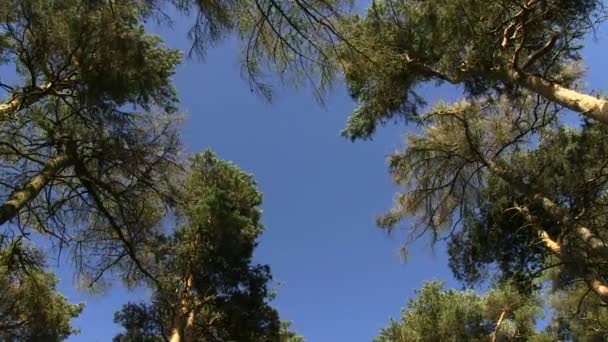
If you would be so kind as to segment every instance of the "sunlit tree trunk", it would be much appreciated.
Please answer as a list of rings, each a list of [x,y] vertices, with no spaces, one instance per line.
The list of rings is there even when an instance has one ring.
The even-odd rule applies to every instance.
[[[524,218],[535,228],[542,243],[549,252],[562,262],[567,263],[576,263],[577,258],[572,254],[575,253],[562,246],[562,243],[551,238],[547,231],[541,227],[538,221],[534,216],[530,214],[529,209],[525,207],[517,207],[518,211],[523,214]],[[580,264],[579,270],[582,277],[589,289],[595,293],[603,302],[608,304],[608,282],[590,268]]]
[[[604,124],[608,124],[608,101],[603,99],[561,86],[557,84],[538,76],[522,73],[516,70],[510,70],[505,73],[497,74],[497,78],[503,81],[520,85],[532,92],[539,94],[546,99],[578,113],[598,121]]]
[[[39,101],[50,93],[56,86],[54,83],[48,82],[39,87],[32,89],[28,89],[25,91],[12,94],[9,99],[3,102],[0,102],[0,124],[9,121],[13,114],[23,107]]]
[[[502,310],[498,320],[495,328],[491,337],[491,342],[496,342],[497,337],[501,327],[504,320],[504,318],[507,312],[507,310],[506,308]]]
[[[5,203],[0,206],[0,224],[3,224],[15,217],[21,209],[37,196],[42,189],[64,168],[70,165],[71,159],[64,155],[60,155],[50,159],[39,173],[29,180],[27,184],[21,188],[14,191]]]
[[[185,278],[183,291],[180,299],[179,300],[179,306],[176,311],[172,324],[171,331],[170,342],[189,342],[189,338],[191,339],[192,335],[191,331],[194,323],[194,313],[190,308],[189,295],[192,285],[192,275],[188,274]]]

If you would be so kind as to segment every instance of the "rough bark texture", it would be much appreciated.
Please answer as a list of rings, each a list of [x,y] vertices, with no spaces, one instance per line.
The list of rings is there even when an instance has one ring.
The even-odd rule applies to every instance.
[[[60,155],[50,159],[39,173],[32,178],[25,186],[13,192],[9,198],[0,208],[0,224],[3,224],[15,217],[23,207],[37,196],[38,194],[53,178],[57,174],[71,163],[71,159],[64,155]]]

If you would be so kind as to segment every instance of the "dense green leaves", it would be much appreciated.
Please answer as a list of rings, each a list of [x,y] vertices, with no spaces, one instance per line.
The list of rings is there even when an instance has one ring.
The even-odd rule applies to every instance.
[[[128,303],[122,307],[121,311],[115,313],[114,319],[114,323],[120,324],[125,331],[114,337],[113,342],[157,342],[166,341],[167,337],[163,333],[163,317],[152,307],[144,303]]]
[[[340,55],[350,93],[361,104],[350,119],[344,134],[351,139],[370,138],[378,125],[396,117],[415,121],[421,125],[421,134],[409,134],[405,151],[391,155],[389,159],[391,176],[404,190],[397,196],[394,208],[377,220],[381,227],[393,228],[407,220],[411,239],[430,231],[434,240],[444,236],[449,242],[450,265],[456,277],[467,285],[497,281],[511,283],[524,295],[534,294],[550,279],[553,291],[582,304],[575,314],[562,315],[564,306],[555,306],[555,321],[569,321],[563,329],[582,338],[580,327],[602,332],[605,311],[599,303],[607,302],[605,226],[605,100],[581,93],[576,87],[581,81],[580,41],[602,20],[603,8],[599,2],[525,1],[490,2],[447,0],[441,1],[374,2],[363,17],[356,15],[341,21],[341,27],[358,52],[343,44]],[[429,81],[446,82],[460,86],[467,100],[451,104],[439,103],[427,108],[416,92]],[[580,127],[567,127],[559,119],[566,108],[590,118]]]
[[[88,282],[97,283],[108,269],[121,270],[124,279],[130,282],[150,274],[142,267],[140,248],[135,246],[151,239],[158,223],[166,211],[166,200],[162,190],[168,175],[176,169],[179,146],[176,127],[179,118],[176,113],[177,100],[171,79],[182,53],[165,47],[160,39],[144,31],[139,7],[127,2],[117,4],[102,2],[28,0],[3,2],[0,30],[6,41],[5,62],[17,70],[17,84],[2,84],[8,98],[0,106],[0,169],[2,174],[0,222],[13,224],[6,229],[28,234],[35,231],[49,237],[57,246],[70,247],[78,269]]]
[[[283,70],[294,58],[295,49],[284,55],[270,55],[273,42],[283,42],[272,26],[293,27],[283,20],[301,16],[302,4],[213,1],[9,1],[0,3],[0,63],[16,72],[16,81],[2,79],[1,86],[5,96],[0,105],[0,223],[5,224],[3,232],[21,238],[35,234],[49,239],[49,245],[68,250],[83,285],[102,286],[108,272],[119,275],[127,285],[136,286],[145,282],[157,291],[150,305],[127,305],[124,314],[116,317],[127,329],[118,339],[152,339],[173,334],[176,327],[201,337],[264,341],[278,337],[280,327],[277,312],[267,304],[272,297],[268,286],[271,276],[268,266],[251,264],[252,253],[261,230],[259,207],[261,196],[251,178],[229,163],[219,161],[210,153],[192,157],[187,176],[179,158],[177,98],[171,79],[182,52],[164,46],[160,38],[146,33],[143,23],[153,16],[162,15],[166,5],[170,4],[187,13],[198,13],[191,35],[196,52],[202,53],[207,46],[233,30],[239,31],[244,41],[252,36],[256,43],[247,52],[259,60],[246,65],[252,74],[260,72],[262,59],[273,59]],[[47,288],[49,307],[63,305],[66,309],[57,309],[58,316],[39,317],[41,326],[49,320],[57,320],[57,339],[70,335],[69,319],[79,313],[54,294],[55,279],[37,266],[34,277]],[[162,220],[173,213],[176,218],[175,226],[167,231]],[[16,303],[25,307],[33,299],[15,294]],[[292,8],[288,15],[280,11],[288,6]],[[33,278],[18,280],[30,285]],[[26,314],[7,314],[15,319]],[[6,281],[7,290],[16,284]],[[260,8],[272,8],[273,14]]]
[[[180,159],[178,100],[171,79],[182,55],[145,31],[144,22],[152,18],[171,20],[166,9],[193,16],[191,52],[203,57],[207,48],[232,32],[238,36],[243,51],[243,66],[253,89],[269,97],[268,70],[298,85],[312,81],[319,96],[341,72],[351,95],[359,104],[342,134],[351,140],[371,138],[378,126],[395,119],[414,121],[421,126],[419,134],[409,134],[406,149],[389,157],[390,173],[403,190],[393,209],[377,220],[381,227],[392,228],[413,217],[410,241],[425,232],[448,239],[450,265],[456,277],[467,285],[496,284],[487,294],[446,290],[438,283],[428,283],[408,305],[401,318],[382,331],[377,341],[595,340],[607,334],[605,305],[608,301],[606,211],[608,102],[581,92],[581,41],[604,19],[601,1],[530,0],[506,1],[451,0],[373,1],[364,15],[343,13],[351,1],[205,0],[60,1],[10,0],[0,3],[0,65],[16,71],[16,80],[0,79],[3,99],[0,105],[0,210],[1,236],[14,236],[13,242],[1,241],[0,286],[6,298],[0,304],[0,337],[9,340],[61,340],[74,333],[69,321],[82,310],[55,292],[56,278],[43,270],[42,255],[21,241],[33,234],[70,251],[77,269],[89,285],[102,285],[105,273],[116,272],[128,286],[147,285],[154,291],[149,304],[128,303],[114,320],[125,328],[115,341],[214,340],[261,341],[303,341],[268,303],[272,299],[270,266],[254,264],[252,256],[261,232],[261,194],[251,176],[208,152],[192,156],[184,165]],[[455,84],[467,98],[455,104],[440,103],[427,107],[420,89],[431,82]],[[544,304],[553,307],[552,323],[545,333],[536,332],[535,325]],[[559,118],[566,108],[587,117],[582,127],[567,127]],[[541,288],[551,288],[540,302]]]
[[[4,341],[61,341],[78,332],[69,321],[80,314],[85,305],[79,304],[72,304],[56,290],[57,279],[51,274],[42,270],[43,264],[42,255],[20,239],[11,239],[5,235],[0,235],[0,338]]]
[[[279,341],[282,342],[305,342],[305,339],[300,335],[295,332],[289,330],[290,326],[291,326],[291,322],[287,321],[283,321],[282,323],[281,321],[280,336]]]
[[[166,237],[157,250],[154,268],[159,268],[156,274],[159,284],[152,284],[155,291],[151,305],[129,304],[115,317],[127,330],[118,341],[131,341],[128,336],[185,336],[186,340],[272,341],[278,339],[280,328],[278,313],[267,303],[273,297],[268,287],[271,280],[269,267],[252,263],[252,254],[263,228],[260,222],[261,214],[260,210],[261,196],[252,177],[239,169],[234,164],[217,159],[210,151],[190,157],[189,173],[183,182],[183,187],[178,188],[175,233]]]
[[[438,282],[427,282],[421,290],[415,290],[416,298],[410,300],[399,321],[392,320],[388,327],[383,329],[374,342],[447,341],[487,341],[495,335],[497,341],[527,341],[531,340],[540,341],[541,336],[536,333],[535,325],[542,312],[539,301],[534,298],[523,297],[510,286],[499,286],[484,295],[479,295],[471,291],[444,290],[442,284]]]
[[[0,30],[7,40],[5,55],[12,62],[23,79],[20,85],[10,85],[9,95],[27,97],[31,101],[49,96],[71,95],[93,104],[104,103],[108,105],[119,106],[130,103],[147,108],[153,105],[165,108],[174,106],[175,96],[170,80],[175,66],[180,60],[180,51],[165,48],[158,38],[145,33],[136,7],[124,2],[110,6],[104,2],[83,2],[79,0],[57,1],[28,0],[24,1],[8,1],[5,5],[6,15],[1,20]]]
[[[394,118],[415,119],[423,105],[418,92],[419,86],[430,81],[441,83],[446,82],[462,86],[469,97],[490,96],[498,92],[519,96],[519,89],[526,89],[583,114],[588,114],[574,103],[581,96],[579,106],[584,96],[575,92],[563,96],[552,85],[571,86],[577,75],[580,38],[591,30],[601,17],[601,5],[599,1],[568,2],[560,1],[495,1],[459,0],[423,1],[387,1],[373,1],[364,17],[356,15],[340,21],[340,28],[349,44],[343,44],[339,57],[351,95],[360,105],[352,115],[343,134],[351,139],[369,138],[377,125]],[[604,114],[603,110],[590,105],[588,110]],[[586,98],[591,104],[594,99]]]

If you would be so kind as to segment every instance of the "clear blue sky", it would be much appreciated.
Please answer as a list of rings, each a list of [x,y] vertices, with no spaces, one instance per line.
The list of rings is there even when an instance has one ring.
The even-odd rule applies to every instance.
[[[402,124],[388,126],[380,130],[373,141],[352,143],[338,135],[354,104],[340,86],[329,96],[325,110],[314,102],[310,91],[277,90],[274,103],[268,104],[250,92],[247,83],[241,77],[236,45],[229,42],[210,51],[204,63],[188,59],[179,69],[175,79],[187,118],[183,128],[183,141],[189,153],[211,148],[222,158],[233,161],[245,170],[254,174],[264,195],[264,222],[267,229],[256,252],[256,261],[270,264],[277,282],[278,296],[274,303],[283,318],[294,321],[293,327],[311,342],[370,341],[392,316],[397,317],[406,300],[427,279],[446,279],[449,286],[456,286],[447,267],[447,258],[441,246],[431,250],[426,239],[413,246],[408,261],[404,262],[399,258],[400,235],[389,236],[375,227],[374,217],[391,206],[395,190],[388,175],[385,160],[389,153],[402,147],[403,135],[408,128]],[[74,291],[71,269],[61,268],[57,271],[62,279],[60,288],[72,301],[86,301],[87,307],[76,323],[83,332],[69,341],[110,341],[120,328],[112,323],[113,314],[124,303],[145,298],[145,290],[128,291],[117,285],[99,296]],[[588,62],[597,74],[589,80],[594,88],[607,89],[602,66],[608,57],[607,51],[597,45],[588,51]],[[169,46],[187,49],[190,45],[186,39],[186,23],[177,25],[172,31],[164,30],[163,35]],[[457,96],[452,92],[429,88],[425,95],[432,98]]]

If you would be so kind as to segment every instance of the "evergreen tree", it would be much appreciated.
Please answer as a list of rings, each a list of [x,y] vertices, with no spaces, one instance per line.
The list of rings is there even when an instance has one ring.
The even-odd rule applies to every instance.
[[[155,267],[158,284],[153,284],[154,294],[151,304],[128,304],[116,316],[116,321],[125,327],[126,332],[116,337],[115,341],[208,341],[225,340],[248,341],[279,341],[281,327],[276,310],[267,303],[273,297],[268,287],[271,279],[269,266],[253,264],[252,257],[257,239],[263,230],[260,210],[261,196],[251,176],[238,169],[234,164],[217,159],[210,151],[190,157],[189,173],[181,187],[177,189],[176,226],[175,232],[165,237],[156,250]]]
[[[503,94],[520,97],[523,91],[539,96],[555,104],[604,123],[608,123],[608,108],[604,99],[581,92],[577,84],[580,76],[581,41],[594,30],[604,18],[602,2],[597,0],[573,1],[549,0],[502,0],[489,2],[476,0],[402,1],[383,0],[372,2],[365,16],[354,15],[341,20],[340,28],[345,42],[339,56],[349,90],[360,105],[350,118],[344,134],[352,139],[369,138],[377,125],[394,118],[413,119],[419,114],[424,102],[418,91],[420,85],[428,83],[445,83],[458,85],[470,97],[478,98]]]
[[[12,239],[6,235],[0,235],[0,339],[7,342],[16,341],[47,341],[52,342],[65,340],[70,336],[79,332],[71,326],[70,320],[78,316],[83,308],[83,304],[70,304],[56,289],[57,279],[50,273],[44,271],[43,256],[20,238]]]
[[[121,269],[126,280],[135,280],[149,274],[142,266],[138,245],[150,239],[157,223],[164,214],[166,205],[161,190],[168,170],[175,170],[179,145],[175,124],[179,118],[176,113],[177,100],[171,81],[175,66],[180,60],[180,52],[164,47],[159,38],[145,33],[138,7],[125,2],[116,3],[82,1],[10,0],[0,4],[0,35],[2,39],[2,63],[16,70],[17,80],[13,84],[1,83],[8,99],[0,104],[0,171],[2,178],[0,189],[0,224],[5,224],[6,230],[18,234],[40,233],[48,237],[57,247],[70,247],[78,270],[92,283],[97,282],[108,269]]]
[[[399,321],[392,320],[388,327],[382,329],[375,342],[452,341],[550,341],[548,333],[537,333],[535,325],[537,320],[542,314],[541,302],[536,298],[523,296],[512,287],[504,285],[496,287],[483,296],[470,291],[444,290],[442,284],[433,280],[425,284],[421,290],[415,290],[416,298],[410,300]]]
[[[583,329],[595,336],[605,334],[605,305],[608,301],[605,219],[605,132],[608,119],[605,99],[582,91],[582,42],[604,21],[604,10],[601,1],[499,1],[489,2],[464,0],[426,1],[374,1],[365,14],[340,18],[339,27],[345,39],[337,53],[350,93],[359,104],[342,133],[350,139],[370,138],[378,126],[394,119],[402,119],[420,124],[420,133],[408,135],[407,148],[389,157],[390,173],[404,191],[397,196],[394,208],[378,220],[379,226],[391,229],[413,216],[408,243],[427,232],[434,241],[445,236],[449,241],[450,264],[457,278],[470,285],[480,282],[509,281],[524,295],[534,295],[549,280],[554,297],[575,304],[576,309],[567,308],[554,299],[555,329],[585,340]],[[431,82],[456,85],[466,99],[450,104],[440,102],[427,106],[418,89]],[[580,114],[584,123],[580,126],[563,124],[562,115],[568,111]]]
[[[282,321],[281,324],[280,333],[279,331],[280,336],[279,341],[282,342],[305,342],[305,341],[304,337],[293,331],[289,330],[291,325],[291,321]]]

